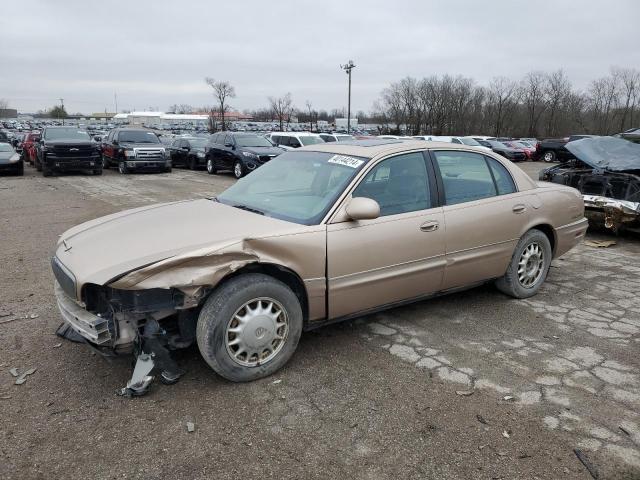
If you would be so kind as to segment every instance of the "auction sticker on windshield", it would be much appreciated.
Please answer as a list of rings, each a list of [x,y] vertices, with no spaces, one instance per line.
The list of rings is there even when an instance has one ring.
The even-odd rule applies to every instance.
[[[357,168],[361,166],[364,162],[364,161],[352,157],[340,155],[335,155],[328,160],[328,164],[329,163],[337,164],[347,166],[351,168]]]

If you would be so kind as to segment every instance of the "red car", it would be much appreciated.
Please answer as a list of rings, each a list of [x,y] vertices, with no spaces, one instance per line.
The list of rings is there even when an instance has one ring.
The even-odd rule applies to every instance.
[[[510,147],[524,152],[526,160],[532,160],[535,153],[535,148],[532,148],[518,141],[503,141],[504,144]]]
[[[28,161],[31,165],[35,165],[34,164],[36,153],[35,143],[40,140],[41,136],[39,132],[27,133],[22,143],[22,157],[23,161]]]

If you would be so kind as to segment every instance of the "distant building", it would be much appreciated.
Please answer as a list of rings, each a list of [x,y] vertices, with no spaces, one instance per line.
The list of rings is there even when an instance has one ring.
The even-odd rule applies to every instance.
[[[0,119],[13,119],[18,118],[18,113],[16,109],[12,109],[9,108],[5,109],[0,109]]]

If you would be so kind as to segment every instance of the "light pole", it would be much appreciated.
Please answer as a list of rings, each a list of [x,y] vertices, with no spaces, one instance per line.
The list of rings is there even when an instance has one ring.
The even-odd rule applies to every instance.
[[[348,60],[350,61],[345,65],[340,65],[341,68],[344,69],[348,76],[348,101],[347,122],[347,133],[350,133],[350,113],[351,91],[351,73],[352,69],[356,67],[352,60]]]

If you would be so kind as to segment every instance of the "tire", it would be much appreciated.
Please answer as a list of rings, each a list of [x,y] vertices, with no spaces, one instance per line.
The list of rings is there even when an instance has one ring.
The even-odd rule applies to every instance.
[[[102,170],[109,169],[110,165],[110,163],[108,159],[105,155],[101,155],[102,163]]]
[[[209,157],[207,160],[206,165],[207,172],[210,174],[216,174],[217,171],[214,165],[213,160],[213,159]]]
[[[34,162],[35,164],[36,170],[40,172],[42,171],[42,165],[37,156],[36,157]]]
[[[302,311],[299,300],[290,288],[282,282],[264,274],[253,273],[238,276],[225,283],[213,292],[204,304],[198,319],[196,336],[199,349],[204,359],[217,374],[231,381],[238,382],[252,381],[273,374],[286,364],[296,349],[302,330],[303,322]],[[231,332],[228,328],[240,328],[240,323],[234,318],[239,314],[246,318],[250,311],[260,308],[267,312],[269,301],[273,306],[271,312],[280,309],[281,313],[275,318],[265,314],[257,314],[245,324],[245,336]],[[256,349],[264,354],[270,350],[266,345],[275,346],[260,362],[255,354],[243,353],[242,344],[249,349]],[[274,344],[278,339],[271,339],[274,331],[279,333],[284,337],[279,344]],[[242,342],[242,338],[260,343],[258,345]],[[275,324],[275,319],[286,319],[282,325]],[[265,339],[259,341],[255,339],[260,331]],[[237,341],[240,345],[227,345]]]
[[[120,161],[118,164],[118,170],[120,174],[128,174],[129,172],[124,162]]]
[[[245,175],[245,170],[241,162],[242,161],[237,160],[234,164],[234,166],[233,173],[236,179],[240,179],[241,178]]]
[[[188,168],[191,170],[197,170],[197,163],[196,158],[192,157],[189,160],[188,164]]]
[[[542,158],[544,162],[549,163],[555,162],[557,157],[556,153],[555,152],[551,150],[546,150],[548,151],[543,152]]]
[[[165,168],[164,172],[167,173],[171,173],[172,171],[172,167],[168,167],[166,168]]]
[[[53,176],[53,170],[45,165],[41,165],[41,170],[43,174],[44,177],[49,177]]]
[[[94,169],[92,172],[92,174],[97,176],[102,175],[103,171],[102,167],[97,169]]]
[[[532,229],[524,234],[516,246],[511,260],[504,276],[496,280],[495,285],[501,292],[518,299],[528,298],[536,294],[546,279],[552,259],[552,249],[548,238],[541,230]],[[520,272],[521,267],[524,271]]]

